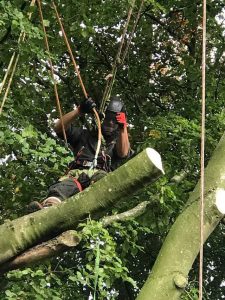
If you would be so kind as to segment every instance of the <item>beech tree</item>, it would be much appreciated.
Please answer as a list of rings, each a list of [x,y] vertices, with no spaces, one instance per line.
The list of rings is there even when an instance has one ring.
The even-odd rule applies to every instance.
[[[198,219],[199,179],[200,145],[201,67],[202,3],[194,1],[159,1],[145,0],[125,62],[118,69],[113,89],[113,94],[120,94],[127,107],[131,144],[137,156],[150,147],[155,149],[161,156],[165,173],[149,186],[147,177],[143,179],[141,169],[148,165],[145,160],[138,162],[135,170],[141,168],[137,177],[131,168],[132,179],[125,190],[127,197],[120,198],[120,194],[105,197],[102,191],[109,185],[114,173],[95,186],[67,202],[75,211],[72,225],[59,230],[53,225],[48,234],[34,237],[24,248],[20,247],[24,240],[18,222],[32,219],[32,215],[27,215],[26,205],[32,200],[39,200],[45,197],[48,186],[64,173],[68,163],[73,159],[70,151],[54,134],[52,126],[58,115],[44,42],[44,38],[37,7],[30,7],[30,0],[0,1],[0,77],[1,83],[13,53],[20,55],[9,93],[0,116],[0,165],[1,184],[0,191],[0,233],[0,257],[6,256],[1,262],[1,299],[87,299],[93,297],[100,299],[170,299],[197,299],[198,269],[199,233]],[[206,178],[205,199],[206,203],[205,230],[204,266],[204,299],[223,299],[224,291],[224,225],[220,221],[224,214],[219,212],[216,202],[223,193],[223,172],[224,130],[224,23],[224,4],[222,0],[207,2],[207,38],[206,157]],[[61,0],[56,2],[88,92],[99,106],[106,83],[105,77],[111,73],[112,65],[117,52],[131,1],[73,1]],[[46,28],[63,112],[70,111],[83,100],[82,91],[73,68],[50,2],[41,1]],[[91,214],[77,214],[75,203],[80,197],[94,207]],[[132,30],[141,2],[135,3],[126,38]],[[118,168],[116,187],[120,190],[128,179],[125,175],[120,180]],[[2,105],[7,85],[1,84],[0,105]],[[60,209],[38,212],[33,215],[42,217]],[[56,224],[59,216],[55,216],[43,223],[47,229],[49,220]],[[17,43],[21,31],[26,33],[24,42]],[[11,224],[16,224],[14,238],[9,233]],[[16,236],[18,244],[16,248],[1,248],[14,243]],[[98,200],[109,204],[103,210],[98,206]],[[34,253],[39,253],[44,260],[34,260]],[[95,192],[103,199],[90,199]],[[60,226],[69,220],[62,216]],[[126,165],[132,164],[133,159],[120,168],[126,169]],[[26,228],[26,233],[31,229],[29,224]],[[61,206],[61,211],[66,207],[66,203]],[[6,272],[15,268],[21,269]]]

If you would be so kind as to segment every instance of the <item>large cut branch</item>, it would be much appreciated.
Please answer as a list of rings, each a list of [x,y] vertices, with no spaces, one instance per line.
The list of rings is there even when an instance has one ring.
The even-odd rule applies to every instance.
[[[53,257],[63,252],[70,250],[75,247],[79,244],[82,237],[81,232],[77,233],[77,232],[73,230],[69,230],[50,240],[42,243],[29,249],[23,253],[9,261],[8,261],[1,265],[0,272],[0,276],[7,272],[14,269],[23,268]],[[128,211],[118,214],[110,216],[104,217],[102,221],[103,226],[105,227],[115,222],[127,221],[132,218],[138,217],[146,211],[147,206],[149,203],[148,201],[144,201],[132,209]]]
[[[89,215],[111,206],[119,200],[133,193],[155,180],[163,172],[160,155],[155,150],[148,148],[116,170],[94,184],[81,193],[78,194],[59,205],[43,210],[34,213],[12,221],[8,221],[0,226],[0,264],[1,264],[13,258],[27,249],[64,231],[75,228],[79,221]],[[7,239],[3,238],[7,235]]]
[[[34,247],[30,249],[13,259],[2,264],[0,268],[0,275],[2,275],[8,271],[28,266],[32,264],[38,263],[51,257],[55,256],[60,253],[71,249],[79,244],[80,240],[79,236],[75,230],[69,230],[50,240]]]
[[[179,300],[183,289],[187,283],[187,277],[194,261],[200,250],[200,209],[199,205],[200,185],[200,181],[190,196],[188,203],[183,212],[181,213],[172,227],[161,249],[151,273],[143,287],[137,299],[140,300]],[[206,240],[224,216],[225,212],[225,135],[223,135],[205,171],[204,215],[204,240]]]

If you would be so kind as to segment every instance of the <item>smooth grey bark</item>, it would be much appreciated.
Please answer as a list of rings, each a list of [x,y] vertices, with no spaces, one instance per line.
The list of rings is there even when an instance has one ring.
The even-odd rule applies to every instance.
[[[94,184],[81,193],[78,194],[59,205],[33,213],[12,221],[8,221],[0,226],[0,265],[23,252],[27,249],[62,232],[70,229],[74,229],[80,220],[91,214],[111,206],[122,198],[131,194],[140,189],[145,185],[150,183],[158,178],[163,172],[160,155],[154,149],[148,148],[116,170]],[[7,239],[3,238],[7,235]]]
[[[0,270],[0,276],[7,272],[11,270],[22,268],[35,264],[59,254],[62,252],[67,251],[76,246],[80,243],[80,238],[78,234],[75,230],[69,230],[50,240],[46,242],[41,243],[41,244],[31,248],[20,255],[16,257],[9,261],[8,261],[1,265]]]
[[[179,299],[182,292],[188,281],[187,278],[193,263],[200,250],[200,207],[199,203],[200,193],[200,181],[190,196],[188,203],[182,212],[178,217],[171,229],[162,247],[155,263],[149,277],[142,288],[137,298],[139,300],[175,300]],[[204,217],[204,240],[206,240],[224,216],[225,210],[225,135],[223,135],[216,149],[205,170]]]
[[[49,258],[51,258],[62,253],[66,251],[71,250],[77,246],[80,242],[82,238],[81,232],[77,232],[73,230],[69,230],[50,240],[42,243],[29,249],[23,253],[9,261],[8,261],[1,265],[0,270],[0,276],[11,270],[22,268],[41,262]],[[145,212],[149,201],[144,201],[132,209],[128,211],[118,214],[110,216],[104,217],[101,221],[103,226],[105,227],[115,222],[122,222],[139,216]]]

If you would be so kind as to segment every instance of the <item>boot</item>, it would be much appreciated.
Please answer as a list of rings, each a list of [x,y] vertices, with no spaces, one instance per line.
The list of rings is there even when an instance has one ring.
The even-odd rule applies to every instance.
[[[51,206],[60,204],[61,202],[61,200],[59,198],[55,197],[51,196],[53,197],[49,197],[42,202],[40,203],[37,201],[33,201],[29,204],[27,208],[28,208],[28,212],[31,213],[42,209],[45,208],[51,207]]]
[[[42,208],[47,208],[52,206],[57,205],[61,203],[61,200],[57,197],[52,196],[50,197],[49,197],[42,202],[41,205],[44,207]]]
[[[27,207],[28,213],[30,213],[43,209],[43,208],[42,204],[37,201],[33,201],[29,203]]]

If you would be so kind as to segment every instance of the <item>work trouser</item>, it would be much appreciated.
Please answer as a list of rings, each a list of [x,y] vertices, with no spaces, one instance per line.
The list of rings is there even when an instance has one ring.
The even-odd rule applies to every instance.
[[[103,177],[108,173],[104,171],[99,169],[90,169],[92,170],[86,169],[81,170],[79,169],[73,169],[75,170],[70,170],[66,175],[62,177],[55,183],[49,187],[47,198],[53,196],[59,198],[60,200],[64,200],[78,193],[87,187],[91,184],[97,181]],[[86,180],[82,180],[79,178],[84,178],[86,177]]]

